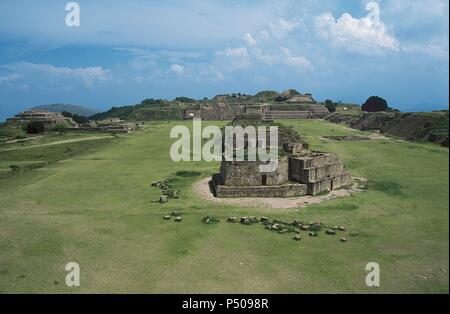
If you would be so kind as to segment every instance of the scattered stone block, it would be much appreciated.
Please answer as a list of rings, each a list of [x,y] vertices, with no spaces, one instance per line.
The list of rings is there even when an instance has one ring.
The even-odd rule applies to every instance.
[[[339,229],[341,231],[346,231],[345,227],[340,226]]]
[[[326,230],[325,233],[329,235],[336,235],[336,231],[334,230],[328,229],[330,230]]]
[[[170,220],[171,217],[169,215],[165,215],[164,218],[164,220]]]
[[[227,220],[227,222],[233,223],[237,223],[238,220],[237,217],[229,217]]]
[[[350,236],[354,237],[355,236],[359,235],[360,234],[356,231],[352,231],[350,234]]]
[[[173,216],[179,216],[182,214],[177,210],[173,210],[171,214]]]
[[[339,240],[342,242],[347,242],[347,239],[344,237]]]
[[[207,224],[215,224],[220,222],[220,218],[211,216],[207,216],[203,218],[202,221]]]
[[[280,234],[284,234],[288,232],[288,229],[281,229],[277,232]]]
[[[249,217],[241,217],[240,220],[241,223],[247,225],[251,224]]]
[[[169,197],[174,198],[178,198],[178,190],[167,190],[166,193]]]
[[[296,233],[300,233],[302,231],[298,228],[296,228],[292,230]]]
[[[276,223],[272,225],[271,228],[273,230],[278,230],[282,227],[277,223]]]
[[[296,235],[292,238],[297,241],[299,241],[303,238],[301,236],[297,234],[298,235]]]
[[[179,216],[175,218],[174,221],[177,222],[181,222],[182,220],[183,219]]]
[[[311,233],[310,231],[308,235],[312,237],[316,237],[319,235],[316,233],[311,231]]]
[[[166,195],[162,195],[159,200],[160,203],[167,203],[168,201],[168,196]]]
[[[267,222],[270,220],[266,217],[262,216],[260,219],[260,222],[265,223],[263,222]]]
[[[320,231],[321,229],[321,225],[320,223],[316,223],[312,225],[309,228],[310,231]]]
[[[310,226],[308,225],[303,225],[299,228],[304,231],[308,231]]]

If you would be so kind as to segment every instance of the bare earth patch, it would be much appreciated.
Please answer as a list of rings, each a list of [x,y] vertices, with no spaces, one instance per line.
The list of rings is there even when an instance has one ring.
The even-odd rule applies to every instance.
[[[306,207],[307,205],[316,204],[326,201],[338,198],[346,197],[356,192],[362,192],[367,183],[367,179],[363,178],[352,177],[352,186],[348,188],[332,191],[325,195],[310,196],[306,196],[291,198],[218,198],[214,196],[210,190],[209,182],[211,181],[211,177],[207,177],[194,183],[191,189],[203,199],[211,202],[223,204],[235,205],[247,207],[263,207],[277,209],[289,209],[293,208]]]
[[[368,140],[384,140],[389,138],[379,132],[373,131],[371,132],[360,137],[366,138]],[[361,131],[347,127],[343,127],[343,129],[355,132],[361,132]],[[321,139],[328,140],[332,140],[328,137],[320,137]],[[347,136],[350,137],[359,137],[357,136]]]

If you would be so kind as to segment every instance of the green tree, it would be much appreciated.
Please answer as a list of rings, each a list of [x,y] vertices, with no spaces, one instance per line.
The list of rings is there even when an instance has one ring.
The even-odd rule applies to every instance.
[[[330,99],[326,99],[325,102],[325,106],[331,114],[332,113],[336,111],[336,103],[335,103],[331,100]]]
[[[380,97],[376,96],[370,96],[362,106],[362,110],[368,112],[376,112],[385,111],[389,109],[388,104],[386,100]]]
[[[68,118],[72,118],[73,114],[67,111],[62,111],[61,113],[63,116]]]

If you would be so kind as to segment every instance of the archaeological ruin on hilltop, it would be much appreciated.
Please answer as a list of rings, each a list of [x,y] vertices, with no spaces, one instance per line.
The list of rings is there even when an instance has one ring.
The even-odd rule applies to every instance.
[[[185,120],[199,117],[204,120],[231,120],[238,115],[249,113],[260,114],[265,120],[280,119],[320,119],[326,117],[329,113],[328,109],[322,104],[315,101],[310,93],[302,94],[294,90],[289,89],[278,95],[275,103],[271,103],[262,101],[258,98],[244,95],[242,96],[219,95],[214,98],[214,103],[199,104],[194,108],[186,109],[183,114]]]
[[[343,163],[335,153],[309,150],[309,145],[302,140],[297,132],[291,128],[279,125],[279,147],[278,167],[274,172],[266,173],[260,172],[261,161],[226,161],[223,155],[219,173],[212,176],[211,187],[216,197],[222,198],[227,197],[295,197],[307,195],[315,195],[345,187],[351,186],[351,174],[345,170]],[[261,119],[261,115],[245,114],[236,117],[233,121],[233,125],[239,125],[243,119],[252,119],[254,124],[269,123]]]
[[[13,126],[28,123],[33,121],[37,121],[42,122],[46,129],[50,129],[58,125],[63,125],[67,127],[78,127],[78,124],[70,118],[64,117],[61,113],[51,112],[46,110],[34,109],[30,109],[32,110],[27,110],[18,114],[13,117],[6,120],[7,125]]]

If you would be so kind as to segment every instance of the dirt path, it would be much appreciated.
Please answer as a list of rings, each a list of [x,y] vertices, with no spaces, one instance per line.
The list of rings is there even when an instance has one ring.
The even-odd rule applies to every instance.
[[[203,199],[211,202],[225,204],[242,206],[247,207],[262,207],[274,209],[287,209],[303,207],[312,204],[317,204],[326,201],[351,195],[352,193],[364,191],[361,188],[366,184],[367,180],[363,178],[353,178],[353,184],[351,188],[332,191],[326,195],[320,196],[307,196],[292,198],[216,198],[210,191],[209,185],[210,177],[208,177],[194,183],[191,189]]]
[[[371,139],[378,140],[388,139],[389,138],[385,136],[378,132],[372,131],[368,131],[367,130],[368,134],[363,134],[363,136],[365,136]],[[362,133],[365,131],[362,131],[345,126],[346,127],[343,127],[345,130],[354,131]]]
[[[33,148],[49,146],[64,144],[71,143],[86,141],[102,139],[110,138],[113,136],[93,136],[91,137],[82,138],[76,139],[62,140],[38,145],[34,145],[22,147],[18,147],[3,149],[0,150],[0,152],[28,149],[29,148]]]

